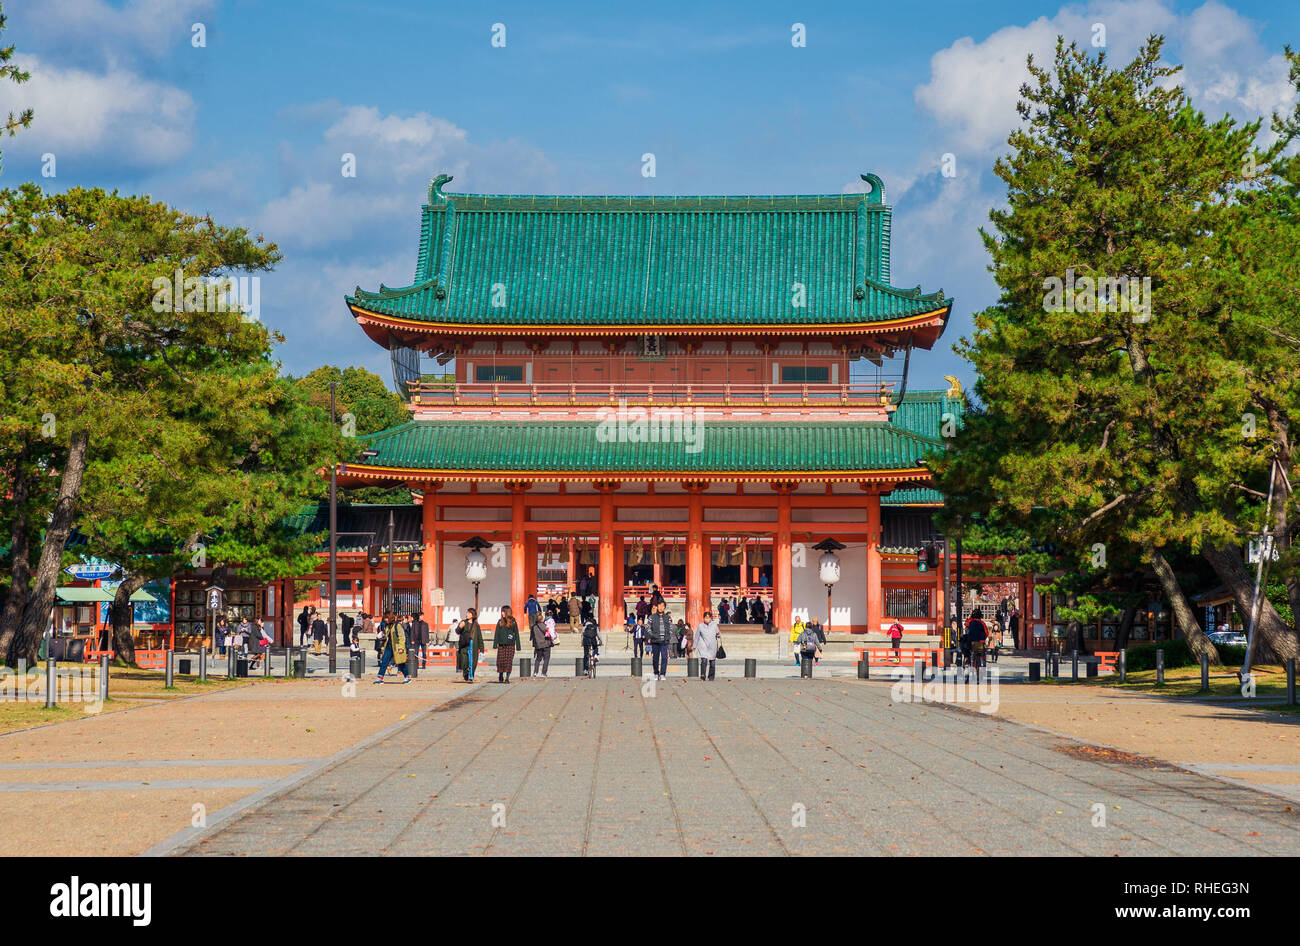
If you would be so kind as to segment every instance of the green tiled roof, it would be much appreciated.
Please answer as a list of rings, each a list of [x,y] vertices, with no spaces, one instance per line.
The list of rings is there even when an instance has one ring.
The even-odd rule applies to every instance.
[[[890,416],[890,422],[897,427],[934,439],[942,439],[943,415],[950,412],[959,428],[965,405],[961,398],[950,398],[945,391],[928,391],[920,390],[907,392]]]
[[[684,442],[603,442],[597,422],[567,421],[413,421],[365,438],[378,455],[348,464],[348,471],[371,467],[458,472],[580,473],[675,473],[850,472],[915,468],[917,459],[941,445],[936,441],[882,422],[821,422],[783,423],[703,422],[698,452],[689,452]]]
[[[882,497],[882,504],[898,506],[915,505],[943,505],[943,495],[935,489],[926,487],[909,488],[897,489]]]
[[[428,204],[424,206],[417,269],[412,286],[355,292],[347,304],[383,315],[418,321],[475,325],[740,325],[859,324],[911,317],[951,306],[941,292],[931,293],[890,287],[890,212],[878,177],[863,175],[873,189],[868,194],[756,197],[515,196],[442,194],[450,176],[441,175],[431,184]],[[806,306],[794,305],[795,283],[806,286]]]

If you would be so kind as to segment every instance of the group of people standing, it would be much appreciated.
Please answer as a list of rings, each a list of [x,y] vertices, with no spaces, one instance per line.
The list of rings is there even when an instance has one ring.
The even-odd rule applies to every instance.
[[[263,657],[272,643],[272,639],[261,618],[250,619],[246,617],[241,618],[240,623],[232,628],[226,615],[221,615],[217,620],[214,634],[219,656],[226,657],[229,649],[241,657],[247,657],[253,653],[254,664]]]

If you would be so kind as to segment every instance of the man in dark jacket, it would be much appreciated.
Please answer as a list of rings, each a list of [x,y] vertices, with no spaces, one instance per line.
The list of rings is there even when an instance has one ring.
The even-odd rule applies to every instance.
[[[594,665],[593,656],[598,658],[600,641],[598,628],[595,620],[585,620],[582,629],[583,661],[583,670],[588,676],[593,675]]]
[[[311,622],[310,613],[310,607],[305,605],[302,611],[298,616],[297,621],[300,627],[300,646],[305,646]]]
[[[411,659],[417,661],[420,668],[427,668],[427,651],[430,641],[430,627],[420,614],[413,614],[411,618],[409,648],[411,652]]]
[[[657,584],[652,584],[651,589],[651,595],[649,603],[652,612],[659,605],[665,603],[663,596]]]
[[[650,615],[648,626],[648,635],[652,652],[652,672],[656,679],[666,679],[669,647],[675,633],[675,629],[662,598]]]
[[[347,612],[341,613],[341,624],[343,643],[344,647],[351,647],[351,637],[355,621]]]

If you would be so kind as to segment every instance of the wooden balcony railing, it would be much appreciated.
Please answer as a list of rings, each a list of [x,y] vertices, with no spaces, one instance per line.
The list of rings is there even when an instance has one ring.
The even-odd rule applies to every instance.
[[[615,404],[621,400],[636,404],[715,405],[877,405],[890,396],[894,384],[873,382],[784,384],[732,383],[635,383],[547,382],[537,383],[493,382],[457,384],[411,384],[412,397],[420,404],[553,405]]]

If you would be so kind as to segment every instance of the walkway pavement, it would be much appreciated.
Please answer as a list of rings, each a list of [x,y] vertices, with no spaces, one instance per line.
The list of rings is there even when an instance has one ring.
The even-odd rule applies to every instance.
[[[893,700],[889,683],[838,679],[670,680],[651,687],[621,675],[578,680],[567,676],[502,686],[484,682],[459,698],[415,715],[368,745],[291,782],[284,790],[215,824],[197,837],[177,836],[154,853],[243,854],[733,854],[952,854],[1223,855],[1300,854],[1300,817],[1284,799],[1141,757],[1079,751],[1078,744],[1049,732],[964,709]]]

